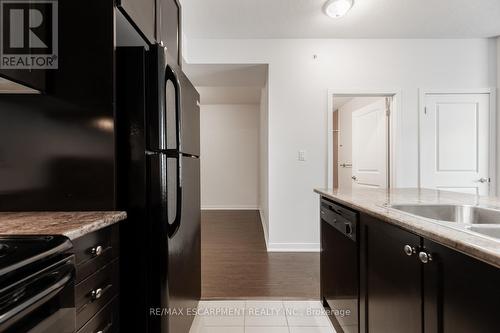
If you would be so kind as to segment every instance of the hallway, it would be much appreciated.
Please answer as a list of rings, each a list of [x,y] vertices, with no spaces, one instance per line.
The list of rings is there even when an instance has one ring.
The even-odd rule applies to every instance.
[[[319,253],[267,253],[262,226],[258,211],[209,210],[202,213],[202,300],[225,299],[314,299],[319,300],[320,295],[319,280]]]

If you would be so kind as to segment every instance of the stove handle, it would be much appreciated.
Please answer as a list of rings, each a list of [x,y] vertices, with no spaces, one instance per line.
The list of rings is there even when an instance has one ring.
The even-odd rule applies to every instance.
[[[45,289],[39,293],[28,299],[22,303],[7,311],[3,313],[0,313],[0,327],[5,323],[12,319],[18,314],[31,308],[34,310],[35,309],[48,301],[58,294],[66,285],[66,284],[72,280],[73,274],[69,273],[59,280]]]

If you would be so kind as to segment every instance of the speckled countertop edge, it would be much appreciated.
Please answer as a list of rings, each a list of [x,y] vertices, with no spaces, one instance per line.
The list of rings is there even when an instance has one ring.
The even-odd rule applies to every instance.
[[[96,211],[94,212],[0,212],[0,236],[19,235],[63,235],[67,237],[72,241],[87,234],[109,226],[126,219],[128,213],[121,211]]]
[[[500,207],[500,199],[491,197],[480,197],[472,195],[424,189],[363,190],[341,191],[325,189],[314,189],[315,192],[334,201],[375,217],[384,221],[461,252],[492,265],[500,269],[500,241],[452,228],[432,220],[393,210],[384,206],[388,204],[404,203],[453,204],[482,205]]]

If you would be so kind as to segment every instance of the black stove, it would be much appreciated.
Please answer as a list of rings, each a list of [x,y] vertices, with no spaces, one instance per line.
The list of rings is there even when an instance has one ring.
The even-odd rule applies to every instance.
[[[20,268],[48,260],[59,255],[66,253],[72,249],[72,244],[66,237],[62,236],[0,236],[0,279],[7,274],[12,273]]]
[[[0,333],[24,333],[73,332],[75,324],[74,293],[74,274],[75,266],[72,251],[72,244],[66,237],[60,236],[0,236]]]

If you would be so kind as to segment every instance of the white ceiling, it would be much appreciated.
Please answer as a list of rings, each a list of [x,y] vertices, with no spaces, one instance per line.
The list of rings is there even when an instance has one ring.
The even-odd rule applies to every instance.
[[[347,15],[339,19],[331,19],[323,13],[322,8],[326,0],[181,0],[183,9],[183,28],[187,38],[478,38],[500,36],[500,0],[356,0],[353,8]]]

